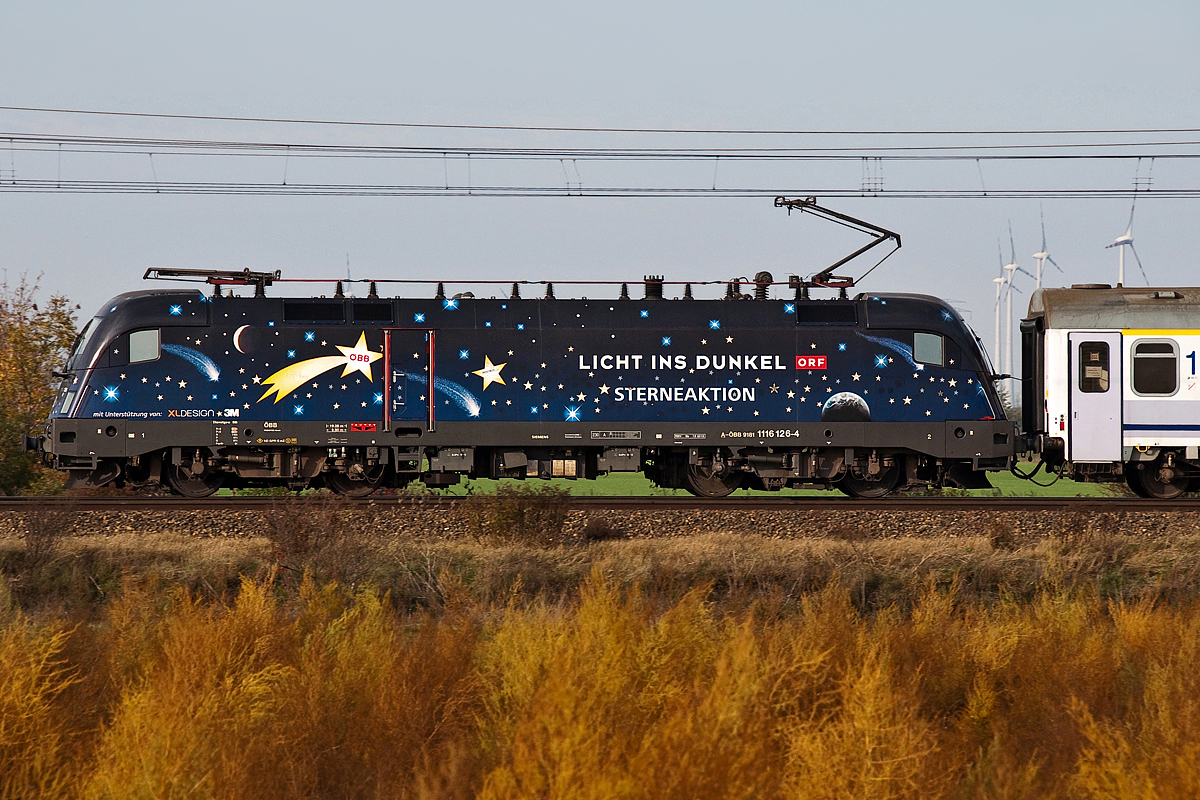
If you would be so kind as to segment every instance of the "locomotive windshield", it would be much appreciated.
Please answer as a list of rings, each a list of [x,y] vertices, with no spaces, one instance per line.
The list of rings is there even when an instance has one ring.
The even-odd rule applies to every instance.
[[[101,317],[95,317],[87,323],[77,336],[71,351],[67,359],[66,366],[67,369],[74,369],[77,357],[85,351],[88,343],[95,332],[99,327]]]

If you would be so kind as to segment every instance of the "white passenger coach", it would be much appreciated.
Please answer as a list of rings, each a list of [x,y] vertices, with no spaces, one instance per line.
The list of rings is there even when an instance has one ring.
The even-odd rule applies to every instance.
[[[1196,374],[1200,340],[1200,288],[1112,288],[1106,285],[1077,285],[1068,289],[1039,289],[1031,298],[1028,318],[1022,322],[1022,392],[1024,441],[1055,471],[1079,481],[1125,481],[1137,495],[1166,499],[1200,488],[1200,377]]]

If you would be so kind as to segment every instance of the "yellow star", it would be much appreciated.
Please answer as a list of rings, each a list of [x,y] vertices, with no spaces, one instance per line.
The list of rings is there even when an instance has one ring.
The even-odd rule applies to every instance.
[[[485,356],[485,363],[482,369],[474,371],[473,374],[480,376],[483,380],[483,390],[486,390],[491,383],[498,383],[502,385],[507,385],[501,375],[501,370],[505,367],[507,362],[495,365],[491,362],[489,356]]]
[[[371,366],[375,361],[382,358],[382,353],[370,351],[367,347],[365,336],[365,332],[363,332],[354,347],[336,346],[346,358],[346,363],[343,369],[342,378],[354,371],[360,372],[373,382]]]

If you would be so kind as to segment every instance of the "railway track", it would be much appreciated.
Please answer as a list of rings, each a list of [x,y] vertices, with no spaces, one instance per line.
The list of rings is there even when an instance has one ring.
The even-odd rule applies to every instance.
[[[1200,512],[1200,497],[1174,500],[1150,500],[1134,498],[1057,497],[898,497],[865,500],[836,496],[823,497],[793,496],[756,496],[709,499],[681,496],[577,496],[565,498],[564,503],[568,510],[651,511],[728,511],[743,510],[780,511],[911,512],[918,513],[971,511],[1020,512],[1167,513]],[[165,512],[191,510],[238,511],[267,510],[285,504],[325,503],[328,495],[310,498],[281,496],[213,497],[199,500],[174,497],[0,497],[0,512],[21,512],[40,507],[69,507],[79,511],[113,511]],[[360,499],[343,499],[339,501],[356,508],[413,509],[450,508],[476,499],[463,496],[430,495],[426,496],[382,496]]]

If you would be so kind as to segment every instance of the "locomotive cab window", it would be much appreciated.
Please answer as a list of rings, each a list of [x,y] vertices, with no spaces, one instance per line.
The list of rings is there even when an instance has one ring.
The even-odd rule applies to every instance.
[[[944,343],[942,335],[922,332],[914,332],[914,338],[913,357],[916,362],[926,364],[941,366],[944,362]]]
[[[1079,346],[1079,390],[1086,393],[1102,393],[1108,391],[1110,384],[1110,360],[1109,345],[1105,342],[1082,342]]]
[[[129,336],[128,354],[129,364],[157,360],[160,354],[160,329],[150,329],[131,332]]]
[[[1140,341],[1135,343],[1132,355],[1132,388],[1137,395],[1173,395],[1178,389],[1178,354],[1174,342],[1158,340],[1160,341]]]

